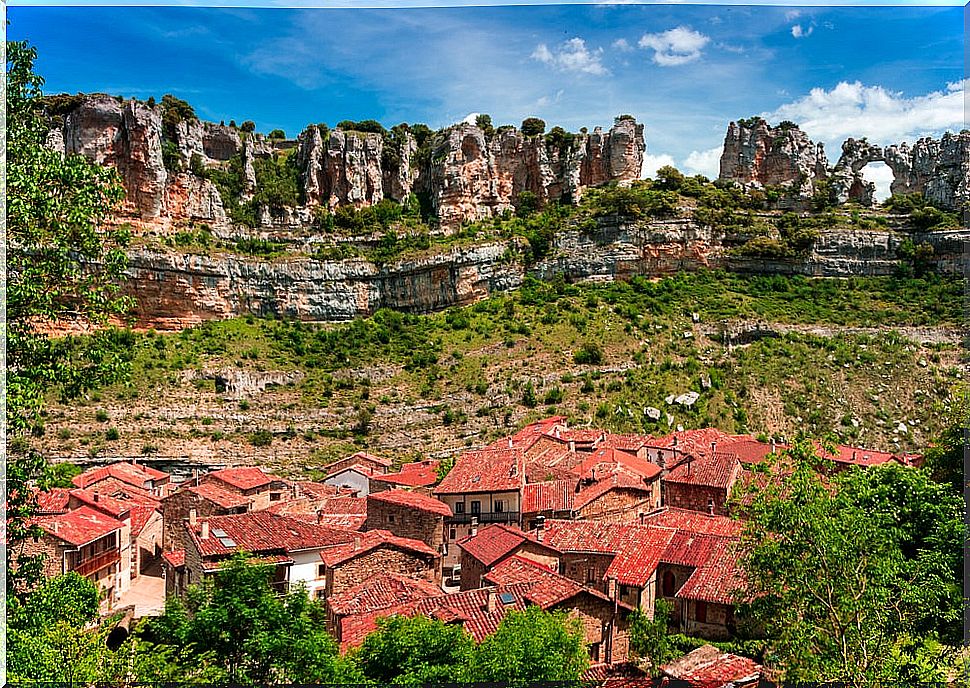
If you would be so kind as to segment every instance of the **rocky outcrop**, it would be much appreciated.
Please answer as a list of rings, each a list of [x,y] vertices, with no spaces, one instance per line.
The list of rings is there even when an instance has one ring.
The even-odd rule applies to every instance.
[[[725,138],[720,163],[719,178],[738,182],[745,186],[760,187],[782,187],[790,189],[796,197],[809,198],[814,193],[814,181],[828,177],[828,164],[822,144],[813,143],[796,125],[787,122],[772,128],[764,119],[756,118],[730,123]]]
[[[97,163],[116,167],[127,191],[125,209],[146,219],[159,217],[163,210],[167,173],[162,160],[161,118],[157,109],[135,100],[125,100],[101,94],[84,97],[79,106],[64,116],[59,135],[53,132],[49,138],[67,154],[81,154]]]
[[[893,194],[902,193],[922,192],[930,202],[943,208],[956,210],[964,207],[970,200],[970,132],[964,130],[958,134],[946,133],[939,139],[921,138],[910,148],[906,143],[887,147],[884,154],[884,161],[894,172],[894,181],[891,188]]]
[[[842,144],[842,155],[833,169],[830,181],[830,188],[833,201],[839,205],[851,201],[867,207],[872,205],[876,188],[874,183],[866,181],[862,171],[865,166],[872,162],[885,160],[882,148],[869,142],[865,139],[859,140],[850,138]]]
[[[175,175],[170,175],[165,186],[164,209],[166,215],[194,222],[200,222],[215,226],[225,225],[227,219],[220,194],[212,182],[189,173],[180,173]]]
[[[176,124],[175,139],[180,154],[185,161],[190,161],[193,155],[198,155],[208,161],[226,161],[241,152],[242,144],[240,133],[237,129],[224,125],[192,119],[182,121]]]

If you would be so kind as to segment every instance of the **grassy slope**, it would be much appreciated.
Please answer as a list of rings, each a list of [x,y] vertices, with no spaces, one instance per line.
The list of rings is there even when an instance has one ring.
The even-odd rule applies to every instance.
[[[492,298],[470,307],[424,317],[382,311],[372,318],[342,325],[324,326],[250,318],[210,323],[175,335],[135,336],[131,384],[105,389],[78,404],[52,406],[41,442],[54,456],[129,455],[156,448],[158,455],[190,456],[217,461],[254,461],[297,473],[355,448],[367,447],[402,460],[442,450],[482,444],[529,419],[553,412],[568,414],[573,422],[623,431],[667,432],[667,417],[656,424],[645,415],[646,406],[658,407],[686,427],[715,425],[726,430],[785,435],[804,429],[816,434],[836,430],[846,440],[877,447],[919,448],[938,428],[942,408],[956,379],[959,350],[954,339],[921,347],[893,331],[906,326],[956,327],[960,321],[961,288],[956,281],[871,278],[820,280],[699,273],[664,280],[582,286],[532,284],[515,294]],[[235,402],[216,393],[211,379],[191,379],[199,373],[236,367],[256,371],[300,371],[303,380]],[[740,321],[786,324],[795,331],[742,346],[725,346],[720,323]],[[598,343],[606,353],[601,365],[575,364],[573,354],[586,342]],[[702,395],[691,411],[664,403],[665,396],[693,389]],[[900,420],[919,421],[914,431],[901,436],[893,432]],[[800,330],[823,324],[832,336],[816,336]],[[878,328],[866,333],[842,332],[839,326]]]

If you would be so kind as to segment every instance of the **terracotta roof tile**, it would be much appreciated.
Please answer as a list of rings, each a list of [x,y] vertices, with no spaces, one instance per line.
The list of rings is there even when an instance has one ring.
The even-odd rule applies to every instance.
[[[298,487],[301,495],[305,497],[320,498],[328,497],[337,495],[338,491],[337,487],[320,482],[306,481],[298,481],[295,483]]]
[[[442,482],[433,490],[433,494],[454,494],[511,491],[518,491],[524,484],[524,474],[520,451],[513,449],[498,449],[467,452],[458,457],[454,465]]]
[[[523,595],[527,601],[544,609],[548,609],[564,602],[580,594],[585,594],[610,602],[609,598],[601,592],[578,583],[541,564],[524,557],[513,556],[497,565],[483,577],[492,585],[505,586],[522,583],[532,585]],[[621,608],[630,609],[627,605],[621,603]]]
[[[184,565],[185,559],[185,549],[178,549],[170,551],[163,552],[162,556],[165,561],[174,568],[178,568]]]
[[[672,449],[684,453],[694,453],[701,454],[710,452],[711,443],[717,444],[735,441],[737,438],[715,428],[704,428],[676,432],[664,437],[652,438],[649,446],[664,449]]]
[[[360,533],[353,533],[351,538],[321,551],[320,558],[329,567],[334,567],[368,553],[378,548],[387,546],[434,558],[440,557],[439,553],[421,541],[409,538],[399,537],[385,530],[371,530]]]
[[[100,494],[97,490],[76,489],[71,490],[71,497],[82,503],[119,520],[125,520],[130,516],[131,504],[108,495]]]
[[[116,478],[131,485],[142,487],[148,482],[164,481],[170,477],[168,474],[141,464],[135,464],[128,462],[117,462],[105,466],[88,470],[72,478],[72,483],[79,488],[86,488],[110,477]]]
[[[182,489],[187,490],[225,509],[232,509],[250,505],[249,499],[237,493],[225,489],[214,483],[202,483],[196,486],[188,486]]]
[[[523,487],[522,496],[522,513],[537,513],[549,511],[556,512],[567,512],[572,510],[573,506],[574,491],[573,482],[566,480],[555,480],[527,484]]]
[[[349,458],[357,459],[363,462],[388,467],[393,466],[393,461],[390,459],[365,452],[356,452]]]
[[[361,514],[366,515],[367,511],[367,497],[357,497],[337,496],[321,500],[320,504],[318,508],[318,513],[331,514],[352,514],[357,515]]]
[[[533,536],[522,531],[515,527],[502,524],[493,524],[480,529],[476,534],[461,539],[457,543],[460,548],[485,565],[490,566],[508,555],[527,542],[537,542]],[[546,542],[538,543],[555,552]]]
[[[596,449],[574,472],[579,477],[591,477],[595,473],[620,469],[647,480],[651,480],[659,475],[663,471],[660,467],[646,459],[639,458],[621,450],[613,448]]]
[[[118,520],[87,506],[84,506],[64,514],[36,517],[33,521],[46,531],[55,537],[76,546],[82,546],[123,528],[125,524]]]
[[[359,531],[365,526],[367,518],[366,514],[317,514],[316,518],[312,521],[325,526],[353,531]]]
[[[736,536],[740,534],[742,527],[742,522],[729,517],[708,514],[690,510],[672,507],[664,507],[658,510],[645,514],[643,518],[643,524],[676,529],[695,533],[724,536]]]
[[[724,652],[710,645],[703,645],[683,657],[662,667],[662,672],[668,677],[686,682],[690,685],[706,688],[724,688],[735,685],[740,681],[747,679],[755,682],[764,669],[752,659]]]
[[[674,535],[666,549],[662,553],[661,560],[666,563],[678,565],[698,567],[706,565],[712,556],[721,552],[720,548],[723,538],[711,535],[705,535],[683,531],[675,531]]]
[[[392,572],[385,572],[372,577],[348,589],[330,596],[327,600],[327,605],[331,612],[339,616],[345,616],[353,614],[363,614],[429,597],[440,596],[443,592],[438,586],[424,579],[415,578]]]
[[[137,504],[131,507],[130,517],[131,537],[138,537],[151,519],[158,512],[156,507]]]
[[[387,473],[373,477],[377,481],[408,487],[430,487],[438,481],[436,470],[440,462],[436,461],[422,461],[402,465],[399,472],[393,473]]]
[[[68,506],[70,495],[70,490],[65,488],[52,488],[46,492],[35,488],[33,491],[36,503],[36,511],[37,515],[47,515],[64,513],[68,511]]]
[[[672,483],[716,487],[730,490],[738,476],[740,471],[740,463],[736,455],[717,451],[712,454],[688,455],[672,468],[664,479],[668,483]]]
[[[675,531],[650,527],[633,527],[628,529],[626,541],[617,553],[605,572],[605,578],[616,577],[618,584],[642,587],[646,586],[654,574],[662,556],[675,535]]]
[[[717,450],[735,454],[743,464],[760,463],[773,453],[777,453],[787,449],[787,445],[762,442],[749,436],[741,436],[732,441],[718,442]]]
[[[207,519],[209,526],[209,538],[201,539],[202,521],[197,522],[195,526],[185,525],[195,545],[204,557],[227,556],[241,549],[256,555],[281,551],[288,552],[329,547],[352,541],[356,533],[310,523],[300,520],[263,511],[211,517]],[[219,532],[226,534],[220,537]]]
[[[265,473],[261,468],[252,466],[240,466],[227,468],[208,473],[201,477],[202,481],[216,480],[242,490],[252,489],[268,485],[281,479],[273,475]]]
[[[542,536],[542,543],[562,552],[615,553],[624,544],[630,526],[613,524],[595,521],[581,521],[549,519],[545,524]]]
[[[446,504],[432,497],[404,490],[389,490],[370,494],[366,499],[403,506],[421,511],[448,517],[452,515],[451,510]]]
[[[586,485],[582,485],[579,492],[574,497],[574,509],[580,509],[615,489],[639,490],[644,493],[650,493],[651,489],[639,476],[632,475],[623,470],[617,470],[604,475],[598,473],[596,482]]]
[[[731,604],[735,602],[737,592],[745,587],[745,576],[738,563],[737,544],[731,540],[719,539],[715,550],[710,555],[706,563],[695,570],[676,594],[677,598],[703,601],[721,604]]]

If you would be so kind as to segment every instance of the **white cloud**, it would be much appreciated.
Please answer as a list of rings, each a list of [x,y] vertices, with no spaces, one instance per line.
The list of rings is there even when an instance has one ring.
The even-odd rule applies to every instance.
[[[563,71],[600,76],[609,74],[609,70],[602,64],[603,49],[590,50],[582,38],[576,37],[566,41],[553,53],[545,43],[539,44],[531,55],[533,59]]]
[[[796,122],[813,140],[825,142],[830,157],[836,157],[843,141],[850,137],[859,138],[866,137],[874,143],[885,145],[941,133],[947,129],[960,130],[964,125],[964,84],[959,82],[948,84],[946,89],[908,98],[903,93],[890,91],[881,86],[868,86],[857,82],[841,82],[830,90],[819,88],[812,89],[809,94],[762,115],[770,121],[790,120]]]
[[[641,178],[651,178],[655,176],[657,170],[664,166],[676,166],[674,159],[671,155],[665,154],[653,155],[649,153],[645,153],[641,173]]]
[[[477,119],[481,113],[476,112],[472,112],[462,119],[461,122],[462,123],[474,125]]]
[[[806,29],[800,24],[796,24],[792,26],[791,33],[793,37],[797,39],[810,36],[814,30],[814,24],[808,25]]]
[[[613,41],[612,47],[622,52],[629,52],[633,51],[633,48],[625,38],[621,38]]]
[[[644,34],[639,41],[639,47],[654,50],[653,61],[662,66],[676,66],[691,62],[699,58],[704,47],[711,39],[707,36],[684,26],[680,26],[660,33]]]
[[[785,12],[785,22],[791,21],[801,16],[801,11],[797,9],[792,9],[794,10],[789,10]]]
[[[894,177],[891,169],[885,163],[879,162],[875,162],[867,165],[862,170],[864,178],[868,181],[872,182],[876,185],[875,198],[879,201],[883,201],[891,196],[890,187]]]
[[[685,160],[682,171],[689,175],[701,174],[711,179],[715,179],[719,174],[719,169],[720,159],[722,152],[722,145],[712,148],[700,151],[692,151]]]

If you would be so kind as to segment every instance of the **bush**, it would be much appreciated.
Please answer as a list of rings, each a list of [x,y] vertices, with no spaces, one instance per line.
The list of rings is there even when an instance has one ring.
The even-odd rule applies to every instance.
[[[256,127],[255,123],[251,120],[245,120],[240,127],[240,130],[246,133],[250,133],[255,132]]]
[[[116,441],[120,438],[120,434],[117,428],[111,426],[106,432],[106,439],[109,441]]]
[[[537,136],[543,134],[545,131],[546,124],[544,120],[534,117],[528,117],[521,124],[520,130],[523,135],[528,136]]]
[[[479,114],[476,118],[475,125],[482,130],[486,137],[491,137],[495,132],[490,115],[486,114]]]
[[[95,417],[98,422],[107,422],[109,417],[106,411],[102,409],[98,409],[96,412]]]
[[[601,346],[593,342],[586,342],[575,353],[573,357],[574,362],[578,364],[589,365],[599,365],[603,363],[605,359],[605,355]]]
[[[281,140],[286,139],[286,133],[281,129],[274,129],[268,134],[268,138],[272,140]]]
[[[339,122],[335,128],[345,131],[355,131],[365,133],[370,133],[385,134],[387,130],[380,123],[372,119],[355,122],[351,120],[344,120]]]
[[[269,446],[273,440],[273,435],[269,430],[261,429],[250,434],[248,440],[251,445],[255,447],[262,447]]]

